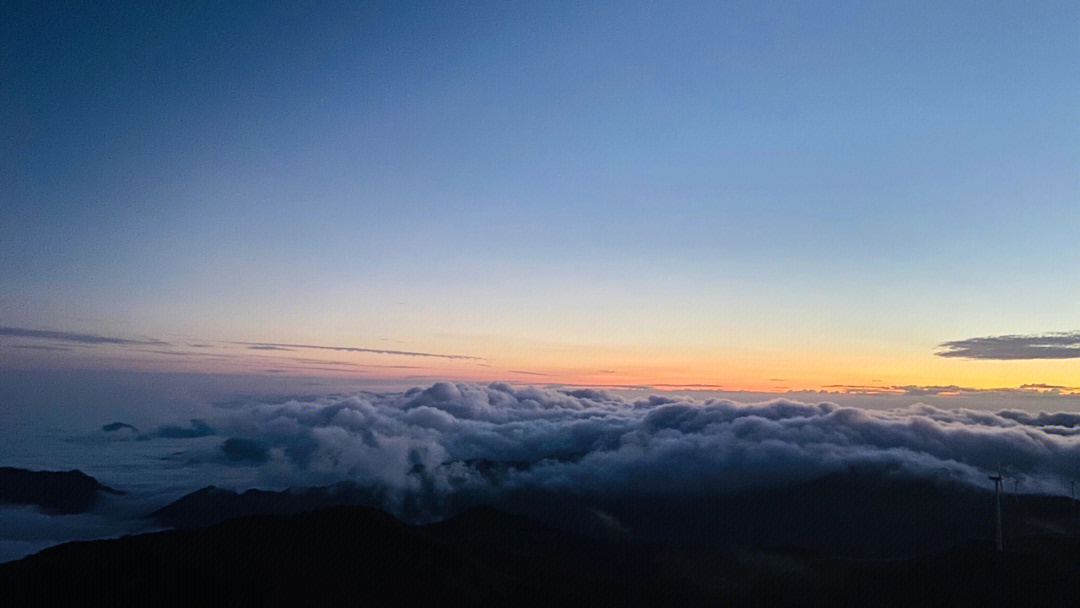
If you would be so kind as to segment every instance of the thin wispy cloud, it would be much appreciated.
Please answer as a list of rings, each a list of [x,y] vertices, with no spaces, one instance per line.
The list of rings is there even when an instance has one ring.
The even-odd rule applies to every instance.
[[[942,357],[993,360],[1057,359],[1080,358],[1080,331],[1025,335],[1009,335],[980,337],[944,342],[938,345],[938,350],[935,354]]]
[[[209,358],[205,353],[190,351],[148,349],[142,347],[172,347],[173,343],[157,338],[133,338],[51,329],[34,329],[0,326],[0,338],[4,337],[54,343],[50,345],[32,345],[10,344],[4,345],[15,348],[30,348],[44,350],[63,350],[62,344],[82,346],[110,346],[133,347],[131,351],[164,355]],[[279,352],[294,352],[302,349],[389,355],[481,362],[488,360],[481,357],[459,354],[449,354],[361,347],[306,344],[288,344],[264,342],[217,342],[218,347],[244,346],[248,351]],[[203,342],[186,345],[198,349],[215,348],[215,343]],[[218,355],[219,357],[240,358],[236,355]],[[322,364],[328,363],[320,360],[308,360]],[[336,362],[330,365],[344,365]]]
[[[354,362],[331,360],[326,360],[310,358],[298,358],[289,360],[291,361],[302,364],[331,365],[349,367],[360,367],[360,365]]]
[[[101,344],[124,345],[165,345],[169,343],[156,339],[134,339],[94,334],[52,330],[29,329],[4,326],[0,328],[0,336],[7,336],[12,337],[96,345]]]
[[[1066,391],[1080,391],[1080,387],[1054,384],[1038,383],[1033,383],[1029,384],[1024,384],[1019,387],[1022,390],[1048,390],[1055,391],[1053,390]]]
[[[341,352],[351,352],[435,358],[458,360],[487,361],[487,359],[475,356],[456,354],[448,354],[393,350],[346,346],[337,346],[302,344],[264,343],[260,342],[234,342],[234,344],[244,345],[250,348],[273,349],[302,349],[325,350]]]
[[[953,385],[864,385],[831,384],[821,387],[827,391],[836,391],[854,394],[898,394],[914,396],[943,395],[951,395],[969,392],[978,392],[985,389],[978,389]],[[1006,390],[1004,389],[989,389],[993,390]]]
[[[276,373],[292,373],[301,374],[307,372],[318,371],[322,371],[340,373],[357,373],[366,371],[363,367],[346,368],[327,366],[307,365],[303,365],[285,369],[281,368],[273,370]]]
[[[901,395],[917,397],[926,396],[945,396],[995,394],[1023,394],[1062,393],[1069,394],[1080,392],[1080,387],[1054,384],[1035,383],[1021,385],[1017,387],[1002,387],[980,388],[952,385],[860,385],[832,384],[823,386],[826,392],[834,392],[858,395]]]

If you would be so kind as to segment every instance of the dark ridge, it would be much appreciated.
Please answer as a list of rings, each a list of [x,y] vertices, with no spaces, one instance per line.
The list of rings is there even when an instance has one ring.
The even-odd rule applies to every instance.
[[[335,506],[374,506],[382,504],[383,496],[378,490],[366,488],[351,483],[343,482],[332,486],[304,488],[294,488],[282,491],[271,491],[252,489],[240,493],[210,486],[188,494],[149,515],[164,525],[181,529],[192,529],[216,524],[233,518],[266,515],[290,515],[308,512]]]
[[[946,478],[930,479],[855,470],[826,476],[812,482],[722,496],[670,497],[586,497],[542,491],[521,490],[499,496],[495,508],[577,535],[605,539],[632,539],[681,547],[725,551],[737,549],[768,550],[860,559],[891,559],[924,555],[990,536],[993,524],[993,494],[989,490],[962,485]],[[334,486],[273,491],[251,490],[241,493],[209,487],[192,493],[149,515],[165,525],[185,529],[201,527],[244,516],[297,514],[337,505],[382,506],[389,503],[378,489],[342,482]],[[1007,539],[1051,533],[1080,537],[1080,509],[1069,498],[1039,495],[1005,496],[1003,502],[1004,528]],[[459,513],[485,500],[478,496],[461,498],[459,502],[417,506],[417,513]],[[431,516],[415,518],[403,515],[409,521],[431,520]]]
[[[715,548],[746,547],[806,551],[825,555],[865,559],[907,557],[945,549],[974,539],[987,537],[992,525],[992,492],[942,479],[917,478],[856,470],[828,475],[810,482],[715,497],[679,497],[663,501],[632,499],[613,501],[607,507],[609,513],[646,538],[689,544],[705,542]]]
[[[810,482],[724,495],[657,497],[653,496],[592,498],[523,492],[507,497],[498,507],[580,534],[602,537],[624,532],[638,540],[714,550],[750,549],[769,550],[861,559],[891,559],[930,554],[977,539],[989,538],[993,527],[993,492],[945,478],[936,479],[854,470],[828,475]],[[1027,494],[1016,496],[1010,494],[1002,498],[1005,537],[1013,538],[1051,533],[1080,537],[1080,508],[1067,497]]]
[[[44,471],[33,471],[9,467],[0,467],[0,503],[28,505],[35,505],[50,513],[66,514],[81,513],[90,510],[96,503],[100,493],[119,495],[124,493],[102,485],[93,478],[77,470],[64,472]]]
[[[361,507],[335,507],[301,515],[240,518],[198,530],[177,530],[99,541],[70,543],[0,566],[0,580],[19,582],[0,589],[10,605],[39,605],[78,595],[108,605],[320,605],[357,604],[469,606],[483,605],[740,606],[784,605],[797,606],[1027,605],[1032,600],[1051,605],[1080,591],[1080,542],[1066,537],[1029,537],[997,555],[987,542],[973,542],[927,556],[905,560],[861,561],[822,558],[781,552],[720,552],[650,543],[589,539],[489,508],[472,509],[439,524],[409,526],[377,510]]]

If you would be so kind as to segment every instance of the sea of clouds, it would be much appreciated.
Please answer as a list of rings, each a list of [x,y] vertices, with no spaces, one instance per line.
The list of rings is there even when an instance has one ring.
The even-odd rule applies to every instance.
[[[987,473],[1001,469],[1024,484],[1025,491],[1062,492],[1080,472],[1080,414],[941,409],[921,403],[887,411],[779,399],[758,403],[740,403],[724,399],[654,395],[637,399],[599,390],[559,390],[496,384],[438,383],[400,393],[334,396],[236,404],[207,419],[129,437],[150,441],[190,436],[204,441],[172,455],[186,465],[250,468],[259,484],[270,487],[327,485],[342,480],[382,489],[389,511],[415,519],[434,519],[457,495],[479,500],[518,490],[564,492],[586,497],[715,495],[800,482],[852,468],[949,479],[985,486]]]
[[[887,410],[780,399],[746,403],[715,397],[625,394],[603,391],[442,382],[401,392],[359,392],[326,396],[229,400],[204,409],[196,420],[141,430],[121,421],[61,442],[26,441],[14,466],[59,469],[80,468],[127,495],[108,498],[91,513],[67,516],[47,515],[27,506],[0,509],[0,560],[10,559],[65,540],[115,535],[154,528],[155,523],[142,517],[186,492],[211,484],[233,489],[320,486],[346,481],[374,490],[382,508],[411,522],[433,521],[471,504],[497,501],[512,494],[562,496],[597,500],[713,496],[803,482],[848,469],[930,478],[989,488],[987,475],[1000,469],[1024,491],[1068,494],[1070,481],[1080,476],[1080,413],[944,408],[918,403]],[[39,444],[40,458],[28,449]]]

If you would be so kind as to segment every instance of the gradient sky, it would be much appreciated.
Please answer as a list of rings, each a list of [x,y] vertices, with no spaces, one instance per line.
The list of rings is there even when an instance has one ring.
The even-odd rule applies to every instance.
[[[759,390],[845,386],[958,385],[977,388],[1080,384],[1080,334],[1080,298],[1080,7],[1072,2],[774,2],[315,3],[290,7],[269,3],[6,3],[0,14],[0,367],[11,369],[100,368],[515,380],[534,383],[692,385]],[[944,358],[942,343],[1005,336]],[[1028,347],[1048,337],[1059,342],[1053,353]]]

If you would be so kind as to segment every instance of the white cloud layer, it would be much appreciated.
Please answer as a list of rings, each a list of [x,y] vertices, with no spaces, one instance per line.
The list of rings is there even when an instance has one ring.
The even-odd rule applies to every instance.
[[[603,391],[523,388],[500,384],[485,385],[442,383],[395,394],[367,394],[239,405],[206,422],[222,440],[218,449],[195,448],[184,455],[192,463],[256,467],[267,486],[318,485],[347,480],[379,488],[387,498],[386,509],[413,518],[437,517],[446,505],[464,499],[497,498],[500,493],[518,490],[546,490],[599,497],[721,494],[808,480],[851,467],[888,469],[918,476],[945,476],[973,484],[985,484],[985,474],[1001,466],[1029,490],[1057,491],[1080,474],[1080,414],[943,409],[921,404],[884,411],[780,399],[750,405],[723,399],[657,396],[634,400]]]
[[[403,392],[233,400],[200,409],[195,420],[143,426],[145,433],[122,423],[107,424],[94,435],[57,442],[33,459],[33,468],[81,468],[128,494],[104,497],[90,513],[67,516],[46,515],[29,506],[0,509],[0,562],[61,541],[135,532],[153,524],[142,517],[188,491],[210,484],[233,489],[328,485],[342,480],[360,484],[381,507],[411,522],[431,521],[475,503],[572,497],[593,505],[623,498],[657,500],[713,496],[808,481],[849,468],[952,480],[989,488],[986,475],[999,467],[1026,492],[1064,492],[1080,474],[1080,413],[1003,409],[993,411],[914,404],[885,410],[881,405],[912,398],[894,395],[871,397],[863,407],[782,399],[743,404],[726,398],[659,395],[635,397],[605,391],[442,383]],[[855,397],[838,395],[848,405]],[[55,464],[37,461],[48,456]]]

